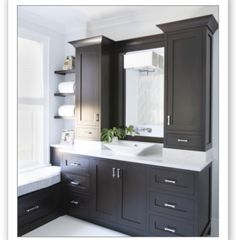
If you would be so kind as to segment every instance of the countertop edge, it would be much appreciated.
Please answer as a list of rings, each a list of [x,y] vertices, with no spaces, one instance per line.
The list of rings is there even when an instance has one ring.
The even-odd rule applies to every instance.
[[[142,156],[143,159],[138,159],[137,157],[135,160],[133,156],[132,160],[126,156],[116,155],[112,154],[112,151],[108,150],[104,150],[107,152],[105,153],[110,153],[111,155],[104,154],[100,149],[100,152],[91,152],[91,148],[89,152],[85,151],[81,151],[73,149],[74,145],[69,145],[51,144],[50,147],[58,148],[61,152],[65,153],[81,155],[93,157],[102,158],[108,159],[116,161],[121,161],[134,163],[143,164],[156,167],[164,167],[183,170],[196,172],[200,172],[210,164],[214,161],[212,157],[207,160],[195,160],[187,163],[183,161],[182,165],[179,161],[178,163],[173,161],[173,160],[168,159],[163,161],[163,156],[154,155],[150,156]],[[152,162],[156,160],[154,160],[153,156],[157,158],[157,162]]]

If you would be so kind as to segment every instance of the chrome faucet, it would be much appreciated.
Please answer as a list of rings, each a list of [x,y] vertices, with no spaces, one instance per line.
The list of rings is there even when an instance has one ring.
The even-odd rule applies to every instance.
[[[138,127],[134,129],[136,130],[134,131],[141,132],[146,132],[151,133],[152,132],[152,128],[148,128],[140,127],[141,128]]]

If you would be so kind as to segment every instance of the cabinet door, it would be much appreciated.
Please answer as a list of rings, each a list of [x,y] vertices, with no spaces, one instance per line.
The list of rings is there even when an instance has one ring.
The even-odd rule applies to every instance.
[[[201,30],[195,30],[182,33],[170,34],[168,36],[167,68],[167,84],[166,88],[167,94],[166,111],[165,118],[166,128],[168,132],[176,132],[183,133],[187,132],[192,133],[199,133],[201,130],[202,116],[203,82],[202,84],[203,72],[202,34]]]
[[[120,196],[118,221],[122,225],[135,228],[139,230],[145,230],[146,222],[146,195],[147,197],[146,188],[146,167],[140,164],[125,163],[121,163],[118,168],[117,177],[119,181],[119,190]]]
[[[117,202],[119,201],[117,197],[117,189],[116,166],[114,161],[98,159],[94,160],[90,162],[92,163],[92,179],[91,183],[92,187],[92,200],[93,208],[92,210],[94,219],[98,219],[111,221],[116,221],[117,215]]]
[[[95,47],[85,47],[83,48],[76,48],[76,70],[77,68],[76,75],[76,113],[77,125],[82,126],[82,125],[89,126],[94,126],[99,127],[99,119],[100,109],[99,111],[100,99],[100,55],[99,48]]]

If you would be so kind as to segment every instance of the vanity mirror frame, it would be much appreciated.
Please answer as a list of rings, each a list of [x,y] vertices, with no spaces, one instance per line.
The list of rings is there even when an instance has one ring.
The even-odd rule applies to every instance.
[[[113,97],[113,103],[114,109],[112,122],[114,126],[125,126],[126,118],[126,84],[124,64],[124,55],[129,52],[140,51],[150,49],[161,48],[165,48],[165,39],[164,34],[158,34],[154,35],[126,40],[119,41],[115,43],[114,53],[115,63],[116,68],[114,70],[114,74],[115,80],[112,86],[113,91],[112,92],[118,94]],[[164,143],[164,137],[134,136],[126,136],[126,140],[149,142]],[[164,100],[165,98],[165,90],[166,86],[165,77],[164,78]],[[164,76],[166,73],[166,67],[164,67]],[[165,106],[164,107],[164,116],[165,114]],[[163,126],[163,132],[164,130],[164,124]],[[163,104],[165,105],[165,100]]]

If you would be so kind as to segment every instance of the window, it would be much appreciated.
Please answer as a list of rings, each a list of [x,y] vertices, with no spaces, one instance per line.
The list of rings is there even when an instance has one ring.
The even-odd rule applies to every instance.
[[[22,37],[18,37],[18,170],[24,170],[41,166],[48,165],[47,142],[46,123],[47,115],[47,105],[46,86],[44,56],[45,58],[45,45],[43,41]]]

